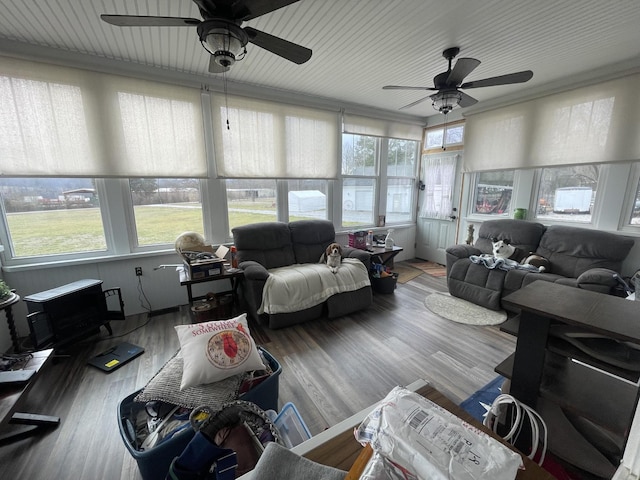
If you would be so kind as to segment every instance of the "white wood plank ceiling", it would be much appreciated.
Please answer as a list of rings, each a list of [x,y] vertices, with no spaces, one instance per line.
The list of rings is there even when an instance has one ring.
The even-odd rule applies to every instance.
[[[460,46],[460,57],[474,57],[483,63],[464,80],[469,81],[530,69],[534,78],[525,84],[482,88],[466,91],[483,104],[490,105],[501,99],[522,97],[603,77],[637,71],[640,66],[640,1],[631,0],[301,0],[293,4],[243,24],[313,49],[313,58],[303,65],[296,65],[251,44],[247,45],[248,57],[234,65],[226,75],[230,85],[257,86],[310,98],[326,99],[419,117],[435,115],[429,100],[406,110],[397,109],[431,93],[418,91],[383,91],[382,86],[389,84],[431,86],[435,75],[446,70],[448,64],[441,54],[446,47]],[[171,16],[201,18],[195,3],[189,0],[48,0],[0,0],[0,54],[28,56],[32,53],[54,59],[59,55],[78,55],[79,62],[88,58],[127,62],[125,66],[155,68],[159,77],[176,73],[193,75],[201,83],[220,84],[221,75],[208,74],[208,55],[199,42],[195,27],[115,27],[99,20],[100,13]]]

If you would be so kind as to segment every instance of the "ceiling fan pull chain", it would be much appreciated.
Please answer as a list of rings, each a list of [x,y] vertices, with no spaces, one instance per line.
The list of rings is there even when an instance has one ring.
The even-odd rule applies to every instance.
[[[446,151],[446,142],[447,122],[447,113],[444,113],[444,123],[443,132],[442,143],[442,147],[441,147],[443,151]]]
[[[227,83],[226,72],[223,72],[223,81],[225,100],[225,108],[226,120],[227,130],[230,130],[229,116],[228,111],[229,113],[228,102]]]

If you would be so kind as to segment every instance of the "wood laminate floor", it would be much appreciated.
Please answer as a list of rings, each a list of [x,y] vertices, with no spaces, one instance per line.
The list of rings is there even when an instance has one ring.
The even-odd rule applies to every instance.
[[[446,280],[424,274],[404,284],[399,284],[393,295],[374,294],[374,304],[367,310],[336,319],[310,322],[280,330],[271,330],[254,325],[251,330],[257,343],[262,345],[283,365],[279,381],[279,404],[293,401],[313,435],[383,398],[395,385],[406,385],[419,378],[428,380],[457,404],[495,377],[494,367],[515,350],[515,338],[494,327],[466,326],[437,317],[424,306],[424,298],[433,291],[446,291]],[[59,357],[40,378],[30,393],[22,410],[62,417],[58,429],[0,447],[0,478],[29,480],[52,479],[88,479],[95,480],[140,479],[136,461],[126,450],[118,429],[118,404],[125,397],[143,386],[177,350],[179,345],[173,326],[190,322],[187,307],[182,306],[180,312],[151,317],[137,315],[120,322],[112,322],[114,337],[101,336],[75,346],[70,357]],[[141,356],[109,375],[85,364],[89,358],[122,341],[140,345],[147,351]]]

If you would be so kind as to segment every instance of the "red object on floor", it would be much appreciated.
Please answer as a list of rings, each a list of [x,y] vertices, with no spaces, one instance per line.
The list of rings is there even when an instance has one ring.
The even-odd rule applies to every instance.
[[[561,464],[556,461],[553,457],[547,454],[543,463],[542,467],[551,474],[558,480],[579,480],[579,478],[571,476],[562,466]]]

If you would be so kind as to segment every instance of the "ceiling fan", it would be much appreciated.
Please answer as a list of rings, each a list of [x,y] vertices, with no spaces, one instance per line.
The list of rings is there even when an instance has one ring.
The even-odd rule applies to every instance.
[[[243,59],[246,53],[246,44],[251,43],[297,64],[302,64],[311,58],[312,50],[250,27],[240,27],[243,22],[253,19],[294,3],[300,0],[193,0],[197,5],[203,20],[193,18],[102,14],[100,19],[112,25],[132,27],[137,26],[195,26],[202,45],[211,55],[209,69],[210,73],[220,73],[228,71],[235,62]]]
[[[526,82],[532,78],[533,72],[529,70],[463,83],[461,82],[482,62],[472,58],[461,58],[457,60],[455,65],[452,69],[452,61],[460,51],[460,47],[452,47],[443,51],[442,56],[449,61],[448,70],[439,74],[434,77],[434,87],[419,87],[388,85],[382,89],[417,90],[438,91],[436,93],[418,100],[401,108],[403,109],[412,107],[430,98],[434,108],[445,115],[457,106],[463,108],[476,104],[477,100],[458,89],[465,89],[521,83]]]

